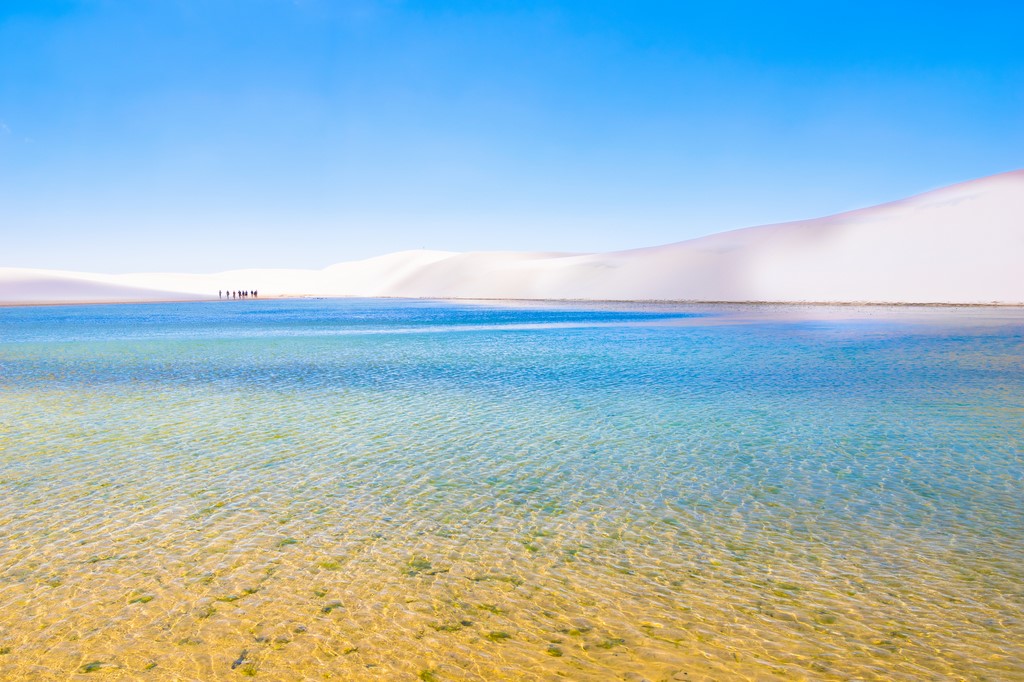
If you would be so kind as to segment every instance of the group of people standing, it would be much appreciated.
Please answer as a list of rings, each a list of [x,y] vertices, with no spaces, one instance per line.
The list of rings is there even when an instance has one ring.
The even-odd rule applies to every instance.
[[[218,290],[218,297],[222,299],[235,299],[251,297],[258,297],[258,293],[256,290],[246,291],[237,290],[235,291],[224,291]]]

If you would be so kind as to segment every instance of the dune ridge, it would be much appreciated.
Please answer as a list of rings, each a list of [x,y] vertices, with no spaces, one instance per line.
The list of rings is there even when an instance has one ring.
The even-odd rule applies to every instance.
[[[218,290],[258,289],[261,296],[335,296],[506,299],[641,300],[730,302],[772,302],[1024,304],[1024,169],[950,186],[898,201],[816,219],[745,228],[665,245],[605,253],[402,251],[359,261],[343,262],[320,270],[256,269],[207,274],[146,273],[115,275],[0,267],[0,303],[36,303],[216,299]]]

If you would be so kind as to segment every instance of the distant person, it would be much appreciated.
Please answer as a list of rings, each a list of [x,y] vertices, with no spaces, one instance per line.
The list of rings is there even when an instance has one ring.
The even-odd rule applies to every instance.
[[[218,290],[218,298],[221,299],[223,298],[222,293],[223,293],[222,290]]]

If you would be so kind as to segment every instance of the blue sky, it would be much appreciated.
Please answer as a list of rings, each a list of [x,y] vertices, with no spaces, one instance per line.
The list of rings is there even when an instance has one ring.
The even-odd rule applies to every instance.
[[[1024,166],[1024,2],[743,2],[719,1],[437,2],[286,0],[2,0],[0,12],[0,265],[125,272],[150,270],[209,271],[238,267],[317,267],[402,249],[603,251],[673,242],[727,229],[825,215]]]

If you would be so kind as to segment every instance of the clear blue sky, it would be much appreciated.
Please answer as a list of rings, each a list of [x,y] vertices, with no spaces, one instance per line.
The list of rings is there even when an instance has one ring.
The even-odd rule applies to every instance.
[[[845,1],[781,2],[586,0],[558,2],[249,0],[0,0],[0,265],[124,272],[146,270],[207,271],[246,266],[314,267],[403,249],[600,251],[668,243],[736,227],[824,215],[1024,166],[1024,3],[1001,0],[902,2]]]

